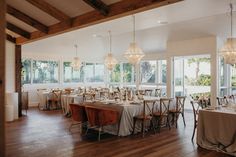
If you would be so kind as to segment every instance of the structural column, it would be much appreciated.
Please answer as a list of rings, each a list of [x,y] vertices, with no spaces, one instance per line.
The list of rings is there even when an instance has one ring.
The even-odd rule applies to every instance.
[[[21,72],[22,70],[21,55],[22,57],[21,52],[21,45],[16,45],[15,48],[15,89],[18,94],[18,106],[19,116],[22,116],[22,105],[21,96],[22,92],[21,87],[21,74],[22,76]]]
[[[6,8],[6,4],[5,0],[0,0],[0,38],[0,155],[1,157],[5,157],[5,114],[4,110],[5,106],[5,42],[6,38],[5,29],[6,20],[5,18]]]
[[[167,92],[167,97],[172,97],[174,96],[173,91],[174,93],[173,88],[174,90],[174,85],[173,70],[173,57],[167,57],[167,73],[166,77],[167,79],[167,84],[166,86],[167,90],[166,88]]]
[[[219,84],[218,79],[219,81],[218,77],[219,79],[218,74],[218,54],[215,50],[215,52],[211,53],[211,105],[213,106],[217,106],[217,104],[216,97],[218,96],[219,88]]]

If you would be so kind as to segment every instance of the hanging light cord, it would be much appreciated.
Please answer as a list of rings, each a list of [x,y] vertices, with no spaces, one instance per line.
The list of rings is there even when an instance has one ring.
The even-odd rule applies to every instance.
[[[109,39],[110,47],[110,52],[109,53],[113,52],[112,51],[112,42],[111,31],[108,31],[109,35]]]
[[[233,6],[231,2],[230,5],[230,9],[231,23],[231,39],[233,36]]]
[[[75,45],[74,45],[76,49],[76,58],[78,56],[77,47],[79,46]]]
[[[133,41],[135,44],[135,30],[136,32],[135,23],[135,15],[133,15]]]

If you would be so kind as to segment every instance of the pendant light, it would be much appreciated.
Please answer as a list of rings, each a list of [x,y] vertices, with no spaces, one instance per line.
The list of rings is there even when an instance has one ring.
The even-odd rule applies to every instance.
[[[221,50],[221,54],[223,55],[225,63],[227,64],[234,65],[236,64],[236,38],[233,38],[233,6],[231,2],[230,4],[230,17],[231,21],[230,25],[231,29],[230,28],[231,32],[230,37],[229,37]]]
[[[135,27],[135,17],[133,14],[132,18],[133,16],[133,42],[131,42],[129,47],[127,51],[124,53],[124,57],[127,58],[127,59],[129,62],[130,63],[134,65],[135,65],[140,62],[141,59],[145,56],[141,48],[139,48],[135,40],[136,40],[135,37],[136,37],[135,34],[136,33],[135,30],[136,32]]]
[[[76,56],[75,56],[71,66],[72,66],[73,69],[77,71],[80,70],[81,63],[79,57],[78,56],[78,52],[77,51],[78,47],[79,46],[75,45],[74,46],[76,50]]]
[[[110,50],[106,57],[105,58],[105,66],[106,66],[108,70],[112,70],[117,63],[117,61],[112,55],[112,42],[111,31],[108,31],[109,35],[109,38]]]

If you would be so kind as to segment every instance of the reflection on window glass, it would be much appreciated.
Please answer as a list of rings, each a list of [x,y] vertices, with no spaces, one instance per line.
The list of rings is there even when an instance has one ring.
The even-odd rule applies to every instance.
[[[156,65],[156,61],[144,61],[146,62],[141,62],[140,65],[141,82],[142,83],[155,83],[155,77]]]
[[[94,70],[95,68],[94,82],[104,82],[104,64],[101,64],[97,63],[96,62],[95,66]]]
[[[33,83],[58,83],[59,81],[59,65],[57,61],[35,61],[34,59],[33,64]]]
[[[22,59],[22,84],[30,84],[31,82],[31,60],[29,59]]]
[[[132,64],[128,63],[123,63],[123,82],[127,83],[131,83],[132,81],[133,68]]]
[[[120,80],[121,76],[120,64],[116,64],[116,65],[113,69],[110,75],[110,82],[120,82],[121,78]]]
[[[74,70],[72,66],[71,68],[71,62],[64,62],[63,65],[64,82],[66,83],[75,82],[83,82],[83,68],[81,64],[80,70]]]

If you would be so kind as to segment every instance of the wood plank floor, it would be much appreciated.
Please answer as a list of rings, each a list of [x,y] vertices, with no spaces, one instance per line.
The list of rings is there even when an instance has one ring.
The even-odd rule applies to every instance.
[[[96,136],[90,133],[88,137],[81,137],[76,127],[71,134],[68,130],[70,123],[70,119],[63,117],[61,111],[39,111],[36,109],[30,109],[28,115],[14,122],[8,123],[6,125],[6,136],[7,157],[127,157],[201,157],[227,157],[229,156],[214,151],[210,151],[197,147],[196,143],[192,143],[191,140],[193,121],[191,113],[186,113],[187,127],[183,127],[182,119],[179,120],[179,129],[174,128],[170,130],[164,129],[159,133],[156,134],[150,133],[143,138],[139,135],[135,135],[131,136],[118,138],[119,137],[108,135],[102,135],[102,139],[100,142],[96,141]]]

